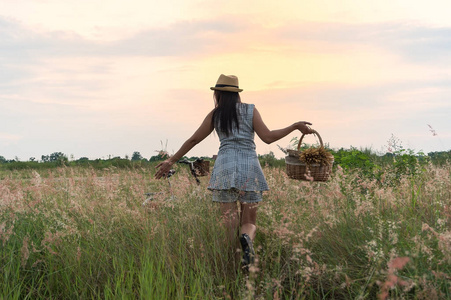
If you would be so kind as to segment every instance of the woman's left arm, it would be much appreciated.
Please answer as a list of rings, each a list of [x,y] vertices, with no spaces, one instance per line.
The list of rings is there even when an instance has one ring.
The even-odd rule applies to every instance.
[[[186,140],[179,150],[172,156],[166,160],[160,163],[156,167],[157,171],[155,175],[155,178],[159,179],[169,172],[171,166],[184,156],[187,153],[196,145],[206,138],[214,129],[212,122],[212,118],[213,112],[212,110],[206,117],[200,126],[190,138]]]
[[[312,125],[310,122],[302,121],[294,123],[287,127],[281,129],[273,130],[269,130],[265,124],[260,114],[256,108],[254,108],[253,121],[254,130],[257,134],[265,143],[269,144],[274,142],[286,136],[295,130],[299,130],[304,134],[310,134],[315,132],[307,126]]]

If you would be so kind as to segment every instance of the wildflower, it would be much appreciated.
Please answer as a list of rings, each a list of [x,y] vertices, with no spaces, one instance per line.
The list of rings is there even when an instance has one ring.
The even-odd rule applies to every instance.
[[[392,271],[401,269],[409,262],[410,258],[406,257],[398,257],[393,259],[389,262],[388,263],[389,271]]]
[[[404,281],[394,274],[396,270],[399,270],[403,268],[409,262],[410,258],[406,257],[396,257],[389,261],[387,265],[388,267],[388,271],[387,280],[383,283],[379,283],[380,286],[381,284],[381,292],[379,295],[379,299],[380,299],[384,300],[388,298],[388,294],[389,290],[393,288],[397,285],[406,286],[408,285],[408,282]]]
[[[33,180],[32,178],[32,183],[37,186],[39,186],[42,182],[42,180],[40,174],[34,170],[32,172]]]
[[[8,241],[11,235],[13,234],[14,224],[7,230],[5,232],[6,222],[2,222],[4,223],[0,224],[0,239],[2,239],[4,244]]]

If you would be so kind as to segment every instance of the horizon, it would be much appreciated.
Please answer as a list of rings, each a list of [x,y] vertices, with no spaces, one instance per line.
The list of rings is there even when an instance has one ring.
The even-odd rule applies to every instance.
[[[77,161],[81,159],[98,160],[109,160],[118,158],[123,159],[132,160],[133,155],[136,153],[141,155],[143,159],[148,161],[154,157],[158,157],[158,152],[149,157],[143,157],[140,151],[132,151],[131,154],[125,154],[124,156],[118,155],[111,155],[99,157],[85,157],[87,156],[75,157],[74,155],[56,151],[55,152],[44,154],[39,157],[31,157],[26,160],[13,158],[10,158],[0,155],[0,157],[5,159],[9,162],[13,161],[20,162],[33,162],[31,161],[42,163],[47,162],[42,159],[43,155],[48,158],[54,153],[63,154],[69,161]],[[404,148],[401,143],[396,145],[393,150],[389,144],[387,147],[387,151],[383,152],[375,150],[371,148],[363,147],[358,148],[352,147],[330,148],[326,143],[324,146],[332,151],[338,151],[342,150],[347,151],[357,150],[366,153],[368,152],[372,155],[380,156],[395,155],[400,152],[410,154],[417,156],[424,155],[428,156],[434,153],[444,153],[451,152],[451,150],[443,151],[433,151],[429,152],[415,151],[415,149]],[[195,157],[200,158],[206,158],[213,159],[218,154],[216,153],[209,156],[207,155],[186,155],[183,157],[191,158]],[[284,154],[278,155],[272,151],[265,153],[258,153],[258,155],[269,155],[273,154],[276,159],[283,159],[286,155]],[[307,144],[307,146],[316,147],[320,146],[318,139],[316,144]],[[292,142],[289,149],[294,149],[296,148]],[[167,153],[171,156],[174,153]],[[278,150],[282,153],[282,150]]]

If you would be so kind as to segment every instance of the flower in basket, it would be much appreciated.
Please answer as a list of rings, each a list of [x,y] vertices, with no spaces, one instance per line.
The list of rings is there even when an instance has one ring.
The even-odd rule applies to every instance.
[[[300,160],[308,165],[318,164],[322,166],[326,166],[330,167],[334,159],[333,155],[327,150],[322,146],[320,147],[315,147],[309,148],[303,151],[299,154],[299,158]]]

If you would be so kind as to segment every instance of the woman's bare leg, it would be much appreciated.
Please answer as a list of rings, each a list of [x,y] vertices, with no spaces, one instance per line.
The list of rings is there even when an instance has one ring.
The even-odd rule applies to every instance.
[[[258,203],[241,203],[241,218],[240,216],[241,222],[241,229],[240,234],[247,234],[251,239],[253,241],[255,237],[256,231],[256,221],[257,215]]]

